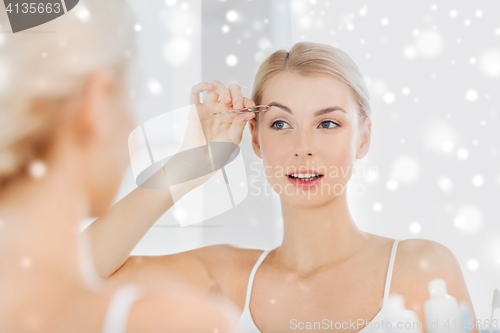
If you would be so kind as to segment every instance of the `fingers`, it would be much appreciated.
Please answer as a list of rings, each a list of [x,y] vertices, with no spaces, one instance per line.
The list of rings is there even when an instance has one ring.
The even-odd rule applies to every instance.
[[[207,83],[208,82],[202,82],[197,84],[191,88],[190,99],[190,103],[192,104],[199,105],[200,103],[200,96],[199,94],[204,91],[209,91],[216,87],[215,86],[215,85]]]
[[[210,83],[202,82],[192,87],[190,96],[191,104],[195,104],[197,106],[202,105],[200,101],[200,92],[207,91],[205,99],[203,103],[208,106],[219,103],[219,98],[221,98],[221,103],[230,106],[234,109],[251,108],[255,106],[255,104],[251,99],[243,97],[241,87],[237,84],[233,84],[227,89],[219,80],[214,80]]]
[[[244,98],[244,107],[247,108],[251,108],[255,107],[255,103],[253,102],[254,101],[248,98]]]
[[[228,88],[225,87],[221,82],[217,80],[214,80],[210,83],[215,86],[215,88],[208,92],[205,99],[204,103],[209,104],[214,104],[218,102],[220,96],[221,102],[227,105],[231,105],[232,101],[231,100],[231,94]]]
[[[244,108],[244,98],[242,93],[241,88],[238,84],[232,84],[229,86],[229,90],[231,94],[233,108],[236,109],[240,109]]]
[[[246,124],[249,120],[255,117],[255,113],[254,112],[250,112],[247,114],[238,114],[234,119],[229,129],[228,128],[227,136],[230,141],[231,142],[235,144],[239,145],[242,139],[243,131]]]

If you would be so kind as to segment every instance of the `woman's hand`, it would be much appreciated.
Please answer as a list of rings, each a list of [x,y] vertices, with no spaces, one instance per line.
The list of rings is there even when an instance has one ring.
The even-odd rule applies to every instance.
[[[256,116],[254,112],[238,114],[231,114],[212,116],[211,113],[221,112],[248,107],[254,107],[255,103],[250,99],[243,97],[240,86],[234,83],[227,89],[220,81],[214,80],[211,84],[204,82],[195,85],[191,91],[191,104],[189,111],[187,128],[181,149],[173,156],[169,160],[163,168],[164,175],[157,173],[157,177],[149,177],[148,182],[148,187],[159,184],[164,184],[163,176],[165,176],[173,197],[175,201],[194,188],[201,185],[228,163],[241,142],[246,123]],[[203,90],[208,92],[203,103],[200,102],[200,94]],[[173,185],[183,184],[175,189]]]
[[[195,104],[206,142],[229,142],[238,145],[241,143],[243,132],[247,121],[255,117],[255,112],[239,114],[230,114],[214,116],[209,114],[212,113],[244,108],[250,108],[256,105],[251,99],[243,97],[241,87],[235,83],[226,88],[219,80],[213,80],[210,84],[205,82],[200,83],[194,86],[191,91],[191,104]],[[204,91],[207,91],[206,97],[203,103],[201,103],[199,94]]]

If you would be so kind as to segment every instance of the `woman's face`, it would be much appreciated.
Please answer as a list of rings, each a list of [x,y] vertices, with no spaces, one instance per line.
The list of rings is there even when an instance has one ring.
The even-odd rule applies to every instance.
[[[265,174],[270,184],[282,199],[294,205],[309,206],[321,205],[336,196],[342,194],[347,183],[352,174],[355,160],[363,157],[367,152],[369,146],[371,126],[369,117],[360,125],[358,119],[358,106],[349,87],[338,79],[324,76],[308,77],[286,72],[274,77],[267,85],[260,104],[272,106],[270,110],[259,114],[258,125],[253,118],[250,125],[254,150],[263,161]],[[306,182],[290,177],[302,171],[306,174],[308,170],[321,176],[317,179]]]

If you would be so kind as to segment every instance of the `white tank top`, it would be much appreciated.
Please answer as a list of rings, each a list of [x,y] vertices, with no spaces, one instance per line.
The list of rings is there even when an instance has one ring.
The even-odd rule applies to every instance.
[[[135,301],[141,298],[142,294],[142,288],[136,284],[127,284],[118,288],[113,295],[107,309],[104,321],[102,333],[126,333],[129,313],[132,306]]]
[[[263,252],[255,264],[251,272],[248,283],[245,304],[243,311],[238,323],[238,329],[245,333],[262,333],[256,326],[251,315],[249,307],[253,283],[254,277],[258,268],[267,256],[273,249],[270,249]],[[395,257],[399,240],[395,240],[392,247],[386,280],[382,307],[369,324],[359,331],[357,333],[375,333],[380,331],[375,329],[376,325],[370,325],[383,320],[383,310],[389,295],[390,286]]]

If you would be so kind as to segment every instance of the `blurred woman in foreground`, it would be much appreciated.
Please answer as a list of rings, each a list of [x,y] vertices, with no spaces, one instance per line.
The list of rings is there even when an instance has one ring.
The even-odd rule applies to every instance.
[[[42,26],[47,33],[20,33],[5,35],[0,46],[0,306],[0,332],[100,332],[113,333],[138,332],[233,332],[235,324],[232,308],[223,303],[198,294],[174,282],[157,287],[129,284],[114,288],[104,287],[91,265],[85,241],[79,233],[80,223],[85,217],[102,215],[109,207],[118,188],[128,162],[127,138],[133,126],[126,96],[129,63],[134,51],[134,19],[126,2],[118,0],[80,2],[74,10]],[[0,13],[1,27],[9,27],[6,11]]]

